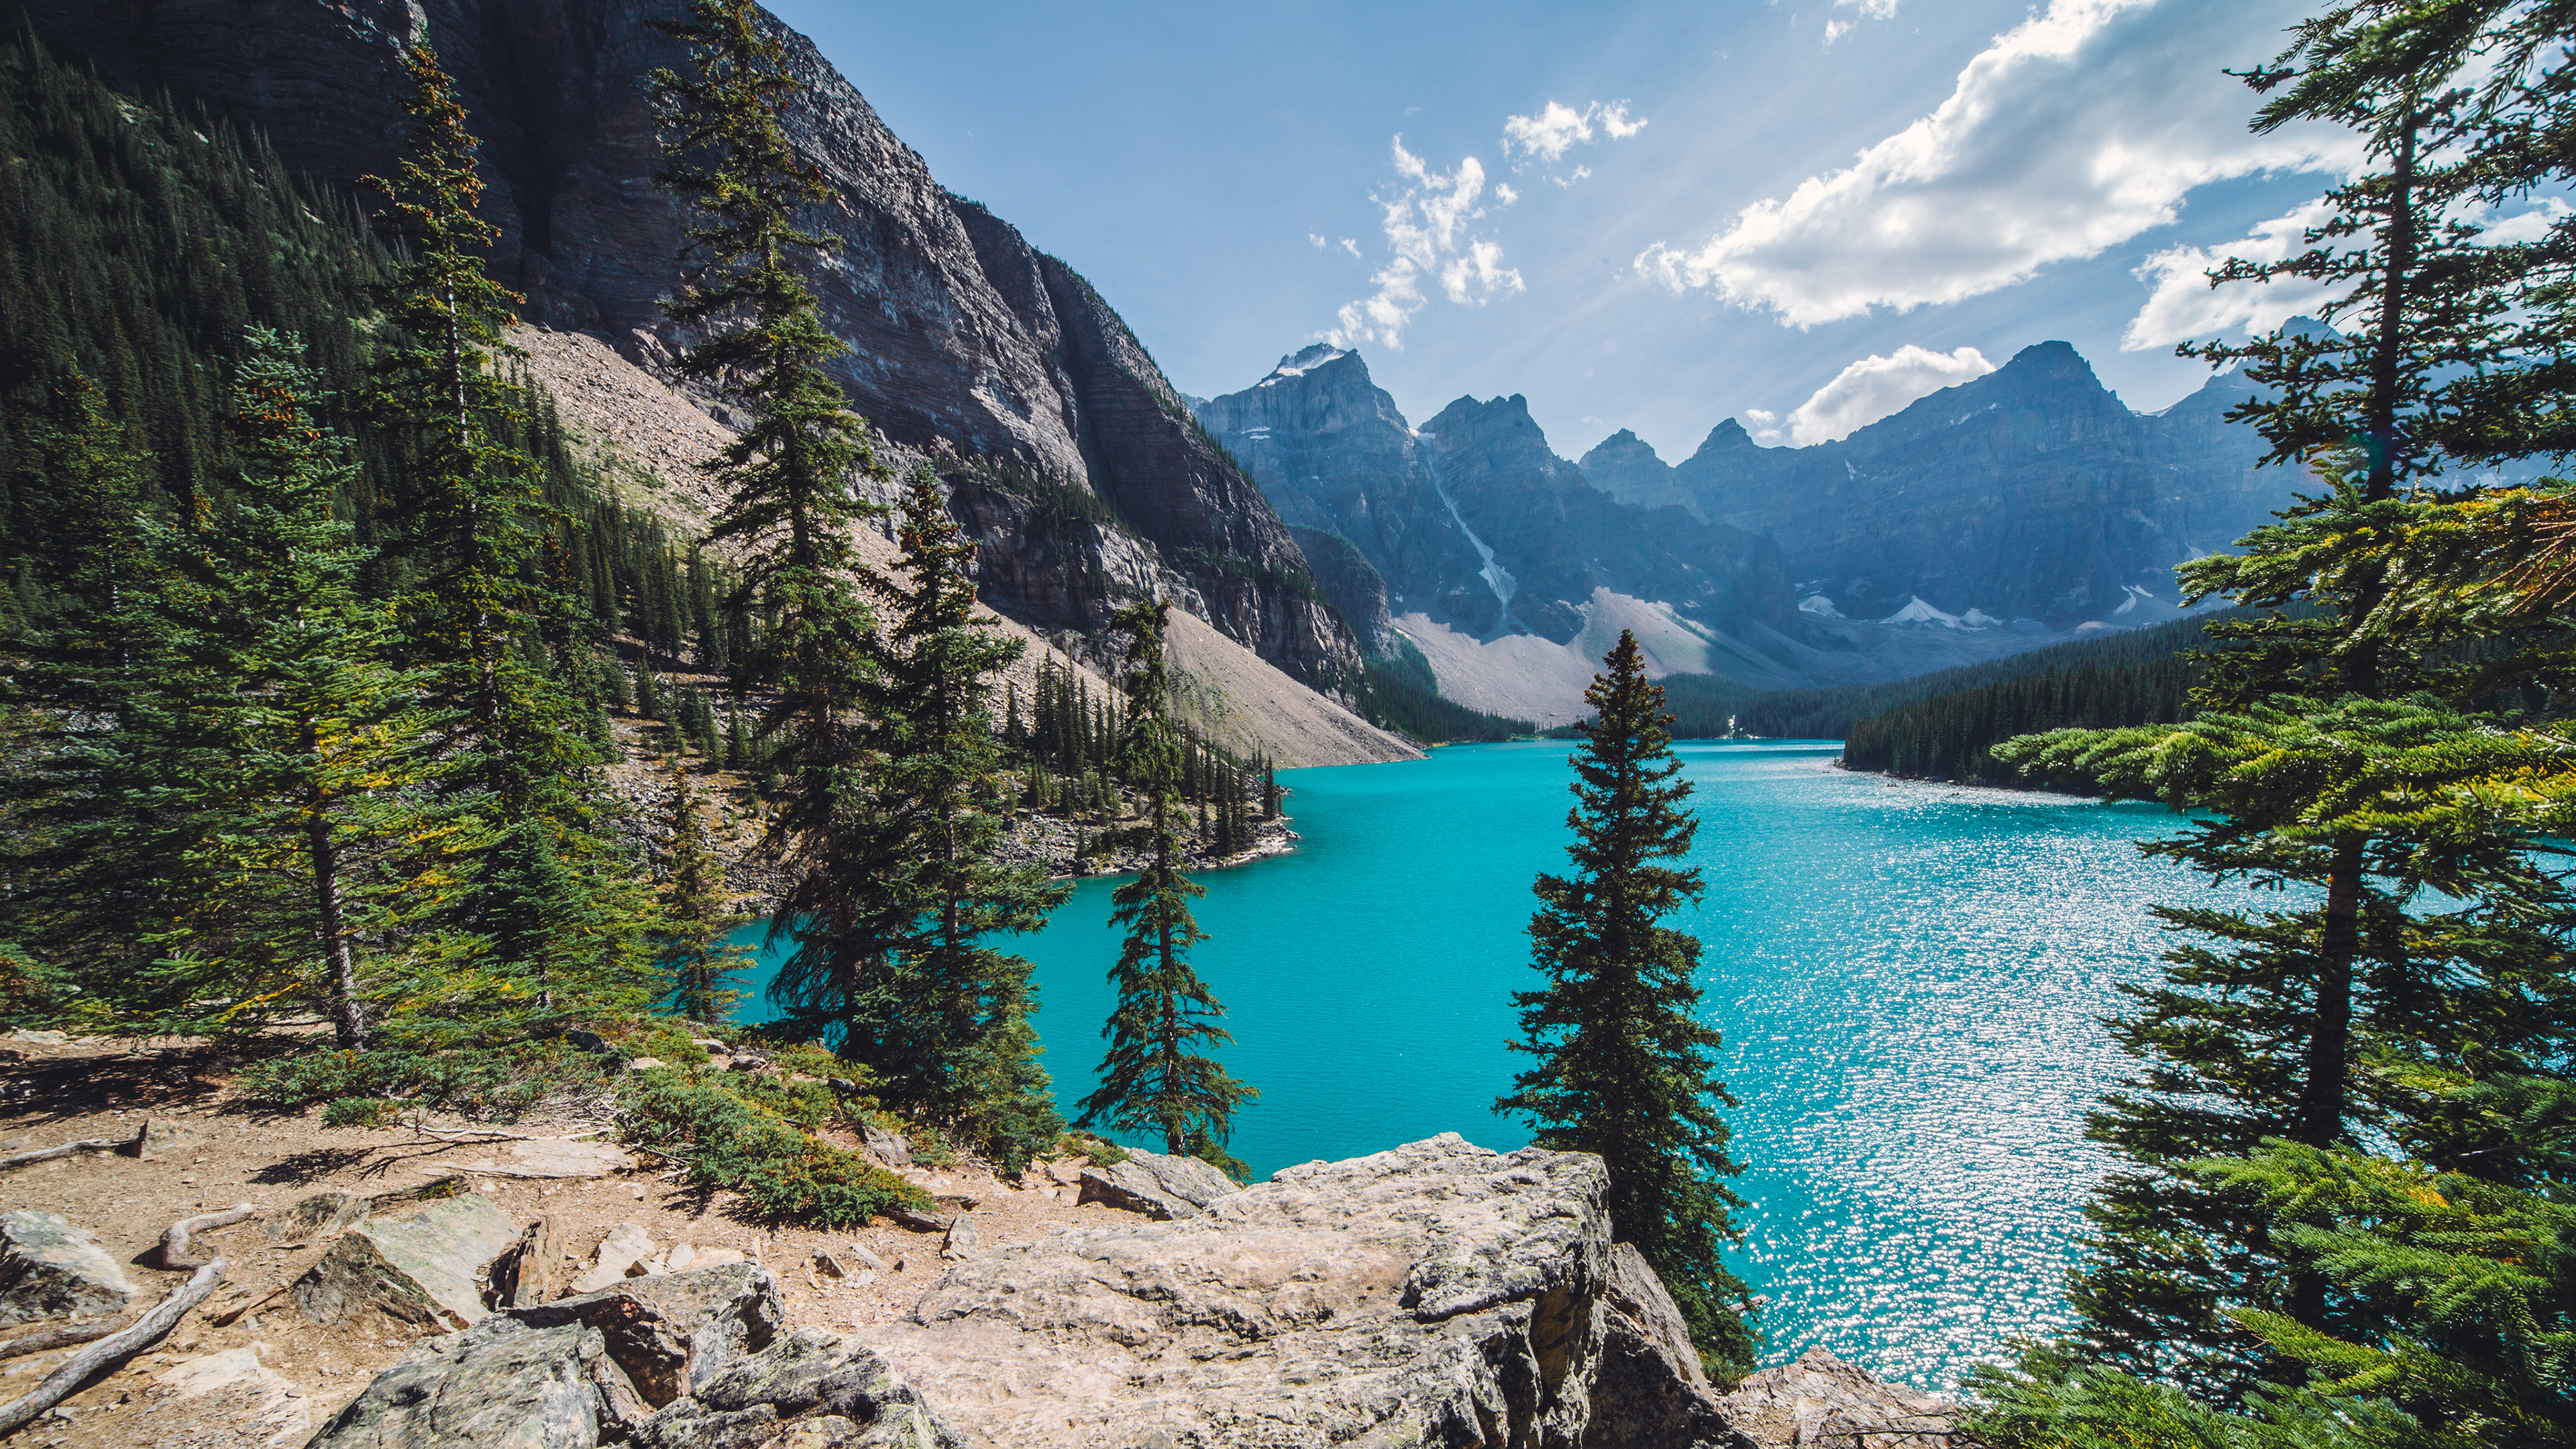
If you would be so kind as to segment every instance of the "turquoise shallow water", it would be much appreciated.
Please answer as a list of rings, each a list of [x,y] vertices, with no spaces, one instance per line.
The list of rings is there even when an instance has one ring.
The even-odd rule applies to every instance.
[[[2082,1114],[2122,1070],[2095,1018],[2119,1008],[2115,983],[2152,976],[2162,940],[2145,907],[2200,890],[2183,871],[2138,857],[2133,842],[2171,831],[2173,817],[2152,808],[1904,783],[1834,771],[1832,742],[1681,745],[1701,822],[1696,858],[1710,885],[1703,908],[1683,923],[1705,942],[1705,1012],[1724,1032],[1747,1233],[1735,1267],[1766,1300],[1767,1363],[1821,1344],[1889,1375],[1937,1388],[2015,1335],[2044,1333],[2066,1319],[2060,1285],[2102,1156],[2082,1139]],[[1534,986],[1524,935],[1535,872],[1562,868],[1569,770],[1561,743],[1442,749],[1426,762],[1297,771],[1283,777],[1303,845],[1297,854],[1207,876],[1198,967],[1229,1010],[1228,1068],[1263,1093],[1239,1118],[1233,1149],[1261,1174],[1303,1160],[1354,1156],[1449,1129],[1496,1149],[1523,1145],[1528,1131],[1490,1109],[1516,1069],[1510,992]],[[1107,925],[1109,881],[1089,880],[1026,951],[1037,966],[1047,1061],[1065,1103],[1091,1089],[1117,939]]]

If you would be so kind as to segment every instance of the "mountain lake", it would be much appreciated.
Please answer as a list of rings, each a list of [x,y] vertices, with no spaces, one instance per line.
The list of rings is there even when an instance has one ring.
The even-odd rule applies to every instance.
[[[1890,1377],[1946,1390],[1969,1363],[2068,1323],[2062,1285],[2082,1233],[2081,1207],[2109,1159],[2084,1137],[2084,1115],[2127,1065],[2098,1022],[2123,1007],[2119,984],[2153,979],[2165,940],[2148,907],[2208,893],[2193,875],[2134,848],[2179,826],[2164,809],[1843,774],[1833,741],[1680,744],[1700,823],[1693,858],[1708,886],[1699,909],[1674,921],[1703,940],[1704,1015],[1723,1031],[1744,1239],[1729,1261],[1764,1302],[1765,1364],[1821,1345]],[[1497,1150],[1525,1145],[1529,1128],[1492,1110],[1526,1060],[1506,1047],[1517,1031],[1511,993],[1540,985],[1526,949],[1534,874],[1565,869],[1568,745],[1550,742],[1442,748],[1422,762],[1297,770],[1281,776],[1301,844],[1296,853],[1204,875],[1196,966],[1227,1009],[1223,1064],[1261,1093],[1238,1117],[1231,1149],[1261,1175],[1301,1161],[1357,1156],[1450,1130]],[[1066,1107],[1092,1088],[1119,937],[1108,924],[1112,878],[1083,880],[1045,932],[1020,943],[1036,967],[1046,1062]],[[745,976],[744,1020],[766,1017],[767,962]]]

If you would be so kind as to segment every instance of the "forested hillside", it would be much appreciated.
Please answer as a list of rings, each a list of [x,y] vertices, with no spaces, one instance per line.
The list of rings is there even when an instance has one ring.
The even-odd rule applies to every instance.
[[[2201,671],[2198,661],[2177,652],[2160,659],[2132,660],[2086,667],[2051,667],[2033,675],[1937,695],[1860,720],[1849,729],[1842,760],[1845,768],[1914,777],[1991,784],[2047,783],[2066,788],[2088,788],[2089,778],[2049,776],[2026,782],[2015,767],[1994,759],[1992,747],[2014,737],[2062,728],[2096,729],[2181,722],[2193,716],[2190,692]]]
[[[1280,806],[1267,764],[1227,753],[1172,716],[1155,618],[1126,625],[1134,670],[1108,698],[1067,667],[1040,668],[1033,696],[1002,685],[1022,647],[976,606],[963,540],[935,476],[889,477],[835,384],[791,369],[744,380],[726,332],[766,306],[811,319],[800,283],[705,304],[716,388],[754,428],[721,476],[732,497],[706,536],[619,501],[508,342],[517,298],[488,277],[474,123],[428,49],[413,49],[402,166],[355,197],[292,176],[267,147],[190,107],[123,96],[25,41],[0,49],[0,708],[0,1017],[15,1026],[215,1038],[265,1057],[251,1090],[278,1109],[330,1102],[334,1122],[384,1120],[395,1104],[503,1114],[562,1091],[635,1090],[639,1126],[708,1185],[740,1187],[775,1214],[847,1222],[915,1191],[812,1131],[881,1111],[1007,1165],[1053,1142],[1063,1125],[1035,1056],[1025,964],[988,940],[1033,928],[1062,893],[1036,864],[1003,862],[1006,828],[1070,838],[1075,857],[1162,860],[1174,892],[1182,864],[1240,853]],[[839,1099],[760,1101],[756,1083],[615,1082],[624,1038],[694,1061],[683,1038],[726,1020],[741,962],[719,944],[746,895],[714,845],[748,835],[777,900],[842,893],[830,939],[799,943],[783,981],[781,1045],[835,1044]],[[896,560],[869,565],[849,551],[861,477],[901,499]],[[781,324],[770,357],[839,347],[817,327]],[[700,154],[727,156],[761,120],[734,116]],[[788,80],[755,38],[729,60]],[[759,491],[787,457],[810,469],[781,494]],[[1201,1116],[1196,1146],[1221,1159],[1222,1117]],[[791,183],[758,173],[726,180],[728,197]]]

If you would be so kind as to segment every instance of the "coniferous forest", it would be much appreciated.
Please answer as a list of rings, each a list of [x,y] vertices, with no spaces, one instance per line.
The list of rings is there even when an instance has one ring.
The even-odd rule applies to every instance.
[[[892,514],[900,564],[865,568],[837,541],[866,513],[848,485],[878,467],[868,429],[815,367],[832,348],[795,273],[762,262],[821,251],[787,219],[804,196],[771,107],[794,84],[743,3],[704,3],[675,25],[704,70],[666,78],[673,191],[696,206],[697,287],[671,303],[709,339],[681,362],[757,422],[720,466],[730,502],[702,537],[633,502],[570,438],[508,337],[517,298],[487,277],[477,140],[431,47],[413,49],[402,168],[355,196],[293,177],[261,143],[178,103],[120,95],[22,35],[0,55],[0,476],[7,680],[0,706],[0,1010],[21,1027],[214,1038],[251,1054],[250,1092],[276,1110],[323,1104],[331,1124],[383,1123],[425,1109],[503,1116],[563,1092],[618,1092],[633,1137],[783,1220],[843,1225],[923,1198],[917,1188],[818,1133],[875,1117],[1015,1170],[1065,1130],[1037,1057],[1027,963],[1007,948],[1065,896],[1036,866],[1009,864],[1002,832],[1016,810],[1069,822],[1085,855],[1139,850],[1226,858],[1281,814],[1275,771],[1214,745],[1133,680],[1112,699],[1065,659],[1041,660],[1033,698],[1000,676],[1021,650],[979,613],[937,480],[915,475]],[[788,949],[767,1039],[797,1074],[706,1074],[700,1038],[741,999],[740,900],[716,844],[731,826],[752,830],[784,904],[772,932]],[[1194,1115],[1190,1148],[1229,1166],[1221,1101]],[[610,775],[642,769],[659,779],[649,809]],[[707,76],[762,76],[759,100]],[[631,1056],[674,1065],[624,1079]]]

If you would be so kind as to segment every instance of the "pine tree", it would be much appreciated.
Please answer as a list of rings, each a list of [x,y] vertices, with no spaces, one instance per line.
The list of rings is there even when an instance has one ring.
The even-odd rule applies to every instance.
[[[800,89],[766,20],[752,0],[692,0],[685,19],[652,23],[691,48],[690,74],[656,73],[666,110],[664,183],[690,202],[689,285],[664,308],[674,322],[708,334],[681,356],[682,371],[716,385],[749,414],[750,423],[722,453],[718,476],[727,496],[707,541],[736,543],[745,562],[735,601],[760,604],[767,620],[757,652],[735,663],[741,677],[776,691],[757,728],[785,792],[769,841],[792,873],[773,926],[797,940],[772,989],[792,1016],[841,1020],[887,957],[888,939],[870,924],[877,911],[873,881],[893,863],[869,854],[885,836],[862,792],[863,741],[856,713],[868,678],[873,616],[850,582],[852,523],[871,511],[852,491],[859,474],[879,474],[864,421],[850,411],[824,364],[845,349],[824,327],[818,303],[794,262],[829,250],[830,240],[795,226],[794,212],[832,194],[812,167],[795,156],[780,115]]]
[[[1014,1171],[1060,1130],[1028,1020],[1034,997],[1027,960],[991,945],[996,937],[1035,932],[1070,892],[1034,866],[1009,866],[998,857],[1010,802],[991,710],[992,682],[1023,648],[977,611],[968,569],[974,550],[949,515],[938,479],[923,465],[910,474],[899,507],[899,560],[891,572],[865,571],[866,586],[884,607],[887,628],[870,649],[876,665],[863,699],[874,726],[864,773],[870,820],[887,835],[865,853],[887,865],[873,882],[875,932],[886,944],[873,990],[848,1004],[842,1050],[875,1070],[883,1098],[948,1124]]]
[[[731,978],[748,962],[748,949],[720,945],[723,935],[746,918],[726,912],[721,868],[710,843],[703,807],[685,772],[674,761],[669,772],[670,803],[664,826],[669,834],[662,867],[663,908],[658,963],[668,981],[672,1008],[687,1019],[710,1025],[726,1019],[740,995]]]
[[[1170,715],[1170,688],[1164,646],[1170,605],[1158,600],[1128,605],[1113,617],[1112,628],[1128,637],[1120,683],[1128,706],[1118,757],[1123,777],[1142,797],[1146,818],[1137,832],[1151,857],[1143,872],[1112,892],[1112,922],[1128,929],[1119,960],[1111,973],[1117,998],[1102,1034],[1110,1042],[1098,1072],[1099,1086],[1082,1100],[1080,1125],[1160,1134],[1170,1154],[1212,1147],[1229,1139],[1233,1113],[1257,1093],[1225,1072],[1203,1049],[1233,1040],[1216,1022],[1224,1010],[1188,962],[1189,949],[1205,939],[1187,904],[1205,890],[1183,875],[1178,823],[1181,754],[1179,733]]]
[[[444,835],[407,799],[426,766],[408,681],[383,659],[391,641],[383,614],[357,597],[363,554],[332,510],[352,471],[343,442],[313,422],[316,385],[293,340],[254,328],[233,385],[232,454],[240,461],[223,495],[169,523],[138,518],[113,471],[100,475],[101,562],[116,577],[91,625],[67,616],[39,646],[39,686],[64,664],[88,675],[87,696],[54,689],[49,706],[74,705],[56,764],[82,786],[57,814],[58,879],[74,900],[108,903],[125,915],[119,943],[93,936],[92,973],[129,1018],[159,1030],[255,1030],[282,1008],[322,1007],[342,1047],[365,1048],[377,1029],[369,1005],[381,986],[360,958],[360,943],[405,937],[406,877]]]
[[[2296,257],[2214,271],[2220,283],[2304,277],[2339,289],[2326,315],[2341,331],[2289,328],[2244,346],[2184,350],[2235,362],[2267,390],[2230,415],[2261,430],[2275,464],[2312,468],[2322,486],[2228,555],[2184,566],[2190,595],[2224,594],[2262,612],[2208,628],[2227,647],[2205,656],[2197,720],[2171,728],[2054,734],[1998,747],[1995,758],[2203,813],[2184,838],[2150,847],[2222,881],[2312,888],[2314,904],[2264,910],[2193,906],[2160,912],[2189,942],[2116,1032],[2144,1069],[2093,1118],[2093,1134],[2129,1161],[2096,1195],[2092,1252],[2072,1284],[2083,1352],[2225,1403],[2308,1371],[2254,1325],[2287,1321],[2305,1333],[2366,1338],[2402,1329],[2298,1245],[2309,1226],[2220,1162],[2248,1160],[2272,1140],[2322,1152],[2376,1142],[2437,1162],[2506,1145],[2462,1140],[2458,1094],[2505,1078],[2560,1070],[2570,1044],[2564,885],[2534,865],[2537,837],[2494,808],[2498,795],[2447,814],[2429,807],[2489,753],[2496,732],[2466,712],[2510,673],[2463,598],[2495,595],[2491,578],[2442,574],[2404,553],[2450,506],[2435,493],[2448,450],[2524,428],[2494,405],[2528,254],[2478,244],[2471,203],[2493,199],[2492,126],[2459,83],[2484,48],[2472,33],[2496,7],[2371,4],[2337,9],[2301,27],[2292,50],[2246,77],[2269,100],[2257,128],[2326,120],[2356,132],[2372,161],[2326,198],[2335,213]],[[2437,892],[2469,901],[2461,911],[2434,908]]]
[[[1540,1146],[1600,1154],[1610,1172],[1606,1202],[1614,1232],[1638,1249],[1666,1282],[1703,1353],[1731,1375],[1749,1371],[1754,1343],[1749,1293],[1720,1260],[1721,1246],[1739,1236],[1732,1214],[1742,1203],[1721,1181],[1742,1169],[1728,1154],[1731,1131],[1716,1108],[1736,1103],[1713,1069],[1722,1034],[1698,1020],[1700,942],[1659,922],[1703,892],[1701,872],[1664,863],[1686,858],[1697,827],[1685,804],[1692,790],[1671,750],[1661,690],[1646,680],[1642,652],[1625,630],[1586,695],[1595,717],[1578,726],[1571,877],[1540,875],[1534,888],[1543,905],[1530,924],[1535,963],[1549,982],[1542,990],[1515,993],[1523,1035],[1512,1047],[1539,1059],[1496,1107],[1528,1117]]]
[[[376,365],[375,419],[401,450],[397,506],[406,558],[420,570],[420,586],[400,601],[399,616],[442,749],[435,788],[458,835],[453,865],[465,887],[443,897],[443,929],[488,942],[500,969],[523,973],[512,991],[555,1003],[559,959],[575,940],[610,961],[641,961],[645,921],[633,915],[614,847],[595,831],[609,805],[595,752],[568,691],[541,663],[545,622],[581,608],[570,579],[553,580],[541,565],[548,527],[561,521],[543,499],[535,462],[522,443],[542,433],[523,386],[503,370],[515,353],[504,332],[520,299],[488,278],[482,256],[499,231],[479,215],[483,194],[475,142],[453,85],[426,44],[413,45],[404,58],[414,88],[403,104],[414,125],[397,178],[366,183],[394,198],[386,223],[409,242],[409,258],[386,288],[386,315],[396,326]]]

